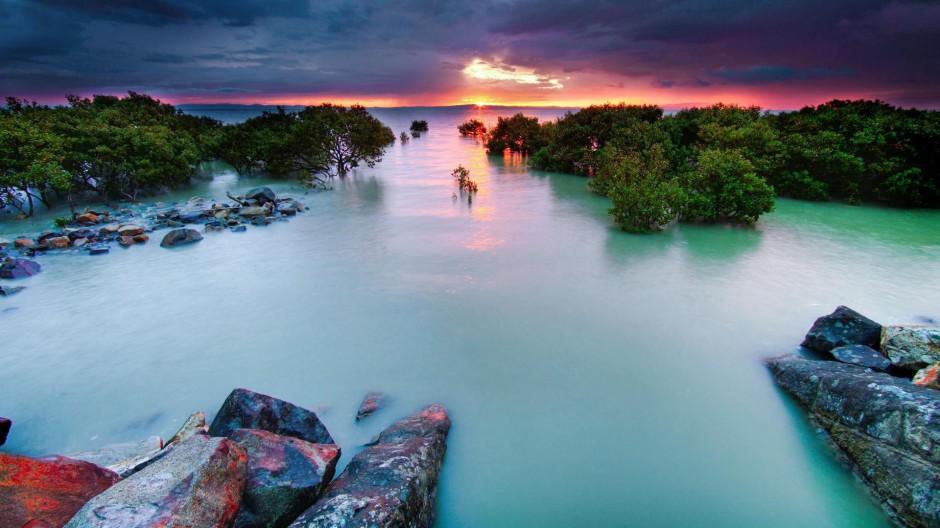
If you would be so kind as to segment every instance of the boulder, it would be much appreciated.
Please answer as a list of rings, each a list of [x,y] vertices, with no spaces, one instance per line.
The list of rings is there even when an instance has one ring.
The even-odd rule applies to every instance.
[[[204,213],[200,212],[191,212],[179,215],[179,221],[183,223],[183,224],[196,223],[205,218]]]
[[[829,361],[815,361],[791,355],[770,359],[768,364],[778,385],[793,396],[808,413],[813,423],[828,435],[833,444],[881,500],[889,513],[896,516],[903,525],[911,527],[940,527],[940,392],[917,386],[907,380],[853,365]]]
[[[125,224],[118,227],[118,234],[122,236],[131,237],[142,234],[145,232],[144,228],[134,224]]]
[[[133,236],[133,241],[136,243],[145,243],[149,241],[149,236],[145,234],[140,234]]]
[[[10,430],[12,426],[12,422],[9,418],[0,417],[0,447],[4,444],[8,436]]]
[[[103,235],[116,234],[121,226],[121,224],[115,223],[111,223],[101,227],[98,232]]]
[[[185,225],[181,222],[174,220],[167,220],[166,223],[167,227],[174,228],[179,228],[184,226]]]
[[[240,209],[238,214],[245,217],[262,217],[269,212],[268,210],[263,207],[259,206],[248,206],[240,208]]]
[[[31,239],[25,238],[21,238],[14,240],[14,247],[22,249],[25,248],[29,248],[35,246],[35,242]]]
[[[293,216],[298,212],[305,210],[303,204],[291,198],[283,199],[277,202],[277,211],[289,216]]]
[[[916,385],[938,390],[940,390],[940,361],[922,369],[915,374],[912,381]],[[2,441],[0,441],[0,445],[2,445]]]
[[[94,464],[59,456],[36,458],[0,453],[0,526],[18,528],[31,521],[36,520],[58,527],[64,525],[86,502],[115,484],[119,479],[117,474]]]
[[[384,394],[380,393],[372,392],[366,395],[359,408],[356,417],[357,422],[369,416],[379,409],[384,403],[386,398]]]
[[[921,369],[929,365],[940,361],[940,327],[924,326],[888,326],[883,329],[881,336],[881,351],[897,367],[913,371]]]
[[[147,465],[154,457],[160,453],[163,447],[163,441],[159,436],[154,436],[142,441],[115,444],[92,450],[65,455],[70,458],[90,462],[116,472],[120,477],[125,478]]]
[[[245,198],[247,200],[254,200],[262,205],[266,203],[273,202],[276,200],[276,195],[269,187],[258,187],[250,190],[246,193]]]
[[[161,247],[173,247],[179,245],[195,242],[203,239],[202,235],[197,231],[191,229],[183,228],[172,230],[166,234],[161,242]]]
[[[810,329],[801,345],[807,348],[821,352],[827,352],[842,345],[861,344],[874,348],[878,347],[881,329],[881,325],[845,306],[839,306],[832,314],[818,318]]]
[[[845,345],[834,348],[829,352],[833,357],[840,362],[857,365],[880,371],[885,371],[891,366],[891,362],[879,352],[867,346],[858,344],[852,345]]]
[[[69,247],[71,243],[71,239],[67,236],[61,236],[57,237],[46,238],[43,242],[43,246],[48,248],[59,249],[64,249]]]
[[[446,450],[446,437],[450,428],[450,421],[442,407],[434,405],[411,417],[398,422],[381,433],[376,442],[357,454],[338,478],[331,483],[323,497],[293,523],[290,528],[333,527],[394,527],[403,526],[425,528],[433,524],[438,478]]]
[[[15,258],[7,261],[0,265],[0,278],[13,279],[19,279],[35,275],[41,271],[41,264],[24,258]]]
[[[165,456],[95,497],[82,507],[66,526],[70,528],[119,527],[125,528],[166,526],[181,527],[227,527],[231,525],[239,508],[241,495],[244,490],[247,461],[245,450],[229,439],[195,436],[166,451]]]
[[[238,429],[258,429],[282,435],[301,439],[320,444],[334,444],[333,440],[326,428],[314,412],[285,401],[244,389],[239,388],[232,391],[223,403],[212,423],[208,433],[212,436],[229,436]]]
[[[88,238],[79,238],[73,240],[72,245],[77,248],[85,246],[88,242]]]
[[[208,430],[205,412],[201,411],[197,411],[190,416],[184,423],[182,427],[166,442],[166,447],[176,444],[197,435],[208,435]]]
[[[98,215],[90,212],[86,212],[76,217],[75,222],[79,225],[93,225],[98,223],[99,219]]]
[[[242,502],[234,526],[238,528],[263,527],[282,528],[287,526],[319,498],[333,477],[336,464],[340,457],[340,448],[335,445],[314,444],[303,440],[279,435],[266,431],[246,429],[240,429],[231,434],[231,438],[246,450],[248,455],[247,484],[242,496]]]
[[[81,238],[85,238],[87,239],[96,237],[98,233],[96,231],[89,229],[77,229],[77,230],[69,232],[67,236],[74,241]]]

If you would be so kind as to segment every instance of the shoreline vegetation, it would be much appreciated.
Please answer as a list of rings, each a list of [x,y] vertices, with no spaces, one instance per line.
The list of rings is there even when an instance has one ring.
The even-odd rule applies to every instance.
[[[758,108],[719,104],[666,114],[660,106],[612,104],[590,106],[546,123],[520,113],[502,118],[488,131],[482,122],[473,119],[457,127],[462,136],[482,137],[489,153],[510,152],[526,155],[531,168],[589,177],[589,189],[610,198],[612,219],[624,230],[637,233],[659,231],[674,221],[707,223],[726,222],[752,224],[774,207],[774,196],[817,201],[841,199],[852,205],[868,201],[899,207],[940,208],[940,112],[895,107],[881,101],[834,101],[792,112],[769,113]],[[73,218],[58,219],[64,224],[77,218],[76,202],[136,200],[144,194],[187,185],[201,162],[221,159],[241,174],[265,173],[277,177],[294,177],[312,189],[331,189],[330,180],[362,165],[373,168],[396,138],[393,132],[361,106],[324,104],[290,112],[281,106],[240,123],[225,125],[213,118],[193,116],[147,95],[130,92],[125,96],[66,97],[67,105],[52,107],[10,97],[0,112],[0,209],[30,216],[41,205],[69,204]],[[410,129],[413,137],[428,129],[426,121],[414,120]]]

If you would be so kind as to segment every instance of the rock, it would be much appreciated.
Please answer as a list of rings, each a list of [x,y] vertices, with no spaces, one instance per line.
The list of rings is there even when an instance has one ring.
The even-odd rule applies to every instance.
[[[874,369],[874,370],[885,371],[891,366],[891,362],[878,351],[864,345],[854,344],[856,345],[845,345],[831,349],[830,354],[836,359],[844,363],[852,364]]]
[[[96,237],[98,233],[96,231],[89,229],[78,229],[68,233],[68,237],[73,241],[82,238],[90,239]]]
[[[98,255],[105,254],[109,253],[109,248],[105,246],[89,246],[88,249],[90,255]]]
[[[24,258],[15,258],[7,261],[0,265],[0,278],[13,279],[19,279],[35,275],[41,271],[41,264]]]
[[[90,500],[65,527],[71,528],[106,527],[226,527],[231,525],[240,504],[240,496],[244,490],[247,460],[245,450],[229,439],[195,436],[168,450],[165,456]]]
[[[913,378],[913,383],[916,385],[933,389],[940,390],[940,361],[922,369],[915,374]],[[0,445],[2,445],[2,441],[0,441]]]
[[[243,207],[240,209],[238,214],[245,217],[262,217],[269,212],[264,207],[258,206],[249,206],[247,207]]]
[[[15,239],[14,244],[14,248],[29,248],[35,246],[35,242],[33,240],[25,238]]]
[[[340,447],[333,445],[314,444],[300,439],[278,435],[267,431],[245,429],[238,429],[230,437],[246,450],[248,455],[247,484],[242,496],[242,502],[234,526],[238,528],[247,528],[259,526],[280,528],[287,526],[319,498],[333,477],[336,464],[340,457]]]
[[[366,395],[359,408],[356,417],[357,422],[369,416],[379,409],[383,404],[386,398],[384,394],[373,392]]]
[[[121,224],[115,223],[111,223],[101,227],[99,230],[99,233],[107,235],[108,234],[116,234],[121,226]]]
[[[54,231],[44,231],[36,240],[40,245],[44,245],[45,242],[50,239],[65,236],[63,233]]]
[[[215,213],[214,217],[217,219],[221,220],[227,218],[229,214],[228,210],[219,210],[219,211]]]
[[[803,341],[802,346],[821,352],[827,352],[836,347],[853,344],[861,344],[874,348],[878,347],[881,329],[881,325],[844,306],[840,306],[831,314],[817,319]]]
[[[179,220],[182,224],[196,223],[206,217],[202,212],[192,212],[190,213],[185,213],[180,215]]]
[[[267,218],[263,216],[258,216],[251,219],[251,224],[257,226],[262,226],[270,224],[270,220]]]
[[[80,238],[73,240],[72,245],[75,247],[81,247],[85,246],[88,242],[88,238]]]
[[[250,190],[246,193],[245,198],[247,200],[254,200],[262,205],[266,203],[273,202],[276,200],[276,195],[269,187],[258,187]]]
[[[141,234],[133,236],[133,241],[136,243],[145,243],[149,241],[149,236],[145,234]]]
[[[179,228],[184,226],[185,225],[181,222],[174,220],[167,220],[166,225],[171,228]]]
[[[881,336],[881,352],[896,366],[900,368],[914,371],[940,361],[940,327],[920,326],[888,326],[883,329]]]
[[[0,296],[8,296],[16,294],[25,289],[25,287],[21,286],[4,286],[0,285]]]
[[[211,425],[208,433],[212,436],[228,436],[238,429],[257,429],[321,444],[334,444],[333,440],[326,428],[313,412],[285,401],[244,389],[239,388],[232,391],[223,403]]]
[[[432,525],[438,478],[446,450],[446,438],[451,424],[443,407],[434,405],[415,415],[399,422],[382,432],[375,443],[367,447],[353,458],[340,476],[331,483],[323,497],[295,521],[290,528],[331,527],[394,527],[403,526],[425,528]]]
[[[43,241],[43,245],[48,248],[60,249],[64,249],[69,247],[71,243],[70,237],[66,236],[62,236],[58,237],[54,237],[48,238]]]
[[[202,235],[197,231],[185,228],[183,229],[176,229],[172,230],[165,235],[161,243],[161,247],[173,247],[179,245],[186,244],[202,240]]]
[[[206,416],[204,411],[197,411],[190,416],[183,425],[166,443],[167,447],[183,441],[197,435],[208,435],[208,428],[206,424]]]
[[[248,227],[241,225],[238,226],[235,226],[230,228],[231,231],[237,233],[246,232]]]
[[[64,525],[86,502],[115,484],[119,479],[117,474],[94,464],[59,456],[36,458],[0,453],[0,526],[18,528],[31,521],[36,520],[58,527]]]
[[[135,243],[133,237],[129,236],[121,236],[118,238],[118,242],[121,246],[128,247],[134,244]]]
[[[125,224],[118,227],[118,233],[122,236],[133,237],[142,234],[146,231],[141,227],[134,224]]]
[[[90,212],[86,212],[76,217],[75,222],[79,225],[93,225],[98,223],[99,219],[98,215]]]
[[[4,444],[8,436],[10,430],[12,426],[12,422],[9,418],[0,417],[0,447]]]
[[[791,355],[770,359],[768,364],[778,385],[793,396],[810,415],[812,421],[828,434],[834,444],[886,506],[905,526],[916,527],[940,526],[940,392],[917,386],[906,380],[853,365],[827,361],[814,361]]]
[[[108,469],[117,473],[120,477],[125,478],[147,465],[163,448],[163,440],[157,436],[153,436],[141,441],[110,445],[97,449],[66,455],[69,458],[86,461]]]
[[[277,211],[289,216],[293,216],[299,211],[303,211],[303,204],[297,201],[290,198],[286,198],[277,202]]]

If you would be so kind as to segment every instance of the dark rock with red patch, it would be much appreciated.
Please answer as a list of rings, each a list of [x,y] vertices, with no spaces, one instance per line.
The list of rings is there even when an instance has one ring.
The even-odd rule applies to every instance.
[[[859,475],[882,501],[889,514],[895,515],[904,527],[940,527],[940,392],[915,385],[908,380],[854,365],[830,361],[815,361],[790,355],[771,359],[768,363],[778,385],[793,396],[808,413],[813,423],[826,432],[839,453],[853,465]]]
[[[881,325],[871,320],[848,307],[840,306],[831,314],[818,318],[814,323],[801,345],[810,349],[821,352],[828,352],[834,348],[846,345],[859,344],[878,349],[881,337]]]
[[[242,496],[242,502],[234,526],[238,528],[264,527],[282,528],[287,526],[318,499],[334,476],[336,464],[340,457],[340,448],[335,445],[317,444],[260,430],[238,429],[230,437],[248,452],[247,484]]]
[[[20,527],[31,521],[41,521],[51,526],[62,527],[89,500],[114,485],[119,479],[117,474],[94,464],[58,456],[36,458],[0,453],[0,527]]]
[[[247,455],[244,449],[230,439],[195,436],[167,450],[166,455],[92,499],[68,522],[66,528],[81,528],[194,527],[206,528],[231,526],[238,510],[246,479]]]
[[[13,279],[23,278],[35,275],[41,271],[41,264],[24,258],[16,258],[10,259],[0,265],[0,278]]]
[[[356,418],[357,422],[369,416],[381,408],[385,401],[386,397],[384,394],[372,392],[367,394],[360,406]]]
[[[4,444],[8,436],[10,430],[12,426],[12,422],[9,418],[0,417],[0,447]]]
[[[292,524],[290,528],[337,527],[406,527],[426,528],[433,524],[438,479],[446,450],[446,439],[451,423],[443,407],[434,405],[417,414],[395,424],[382,432],[375,443],[370,445],[354,457],[344,471],[328,488],[324,496]]]
[[[255,429],[267,431],[281,435],[297,438],[320,444],[334,444],[333,439],[315,413],[285,401],[270,396],[239,388],[232,391],[226,399],[218,412],[209,429],[209,436],[229,436],[238,429]]]

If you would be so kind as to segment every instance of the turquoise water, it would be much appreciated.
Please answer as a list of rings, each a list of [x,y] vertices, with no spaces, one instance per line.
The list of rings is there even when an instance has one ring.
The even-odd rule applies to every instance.
[[[760,360],[794,350],[815,318],[844,303],[884,323],[909,322],[919,315],[940,319],[940,213],[783,201],[754,228],[676,226],[657,236],[633,236],[614,229],[603,198],[590,194],[579,177],[530,171],[518,158],[486,155],[475,140],[458,137],[455,125],[472,116],[495,121],[493,109],[375,110],[399,134],[414,119],[428,119],[431,132],[390,150],[381,164],[336,181],[334,191],[307,195],[293,183],[240,178],[222,164],[209,165],[193,190],[154,199],[169,201],[199,195],[224,200],[225,190],[240,191],[262,183],[302,198],[310,209],[289,222],[235,233],[211,233],[199,244],[170,251],[153,242],[102,256],[45,255],[42,274],[21,282],[28,290],[1,301],[0,414],[15,420],[7,450],[35,454],[70,452],[155,434],[167,437],[196,409],[214,413],[232,387],[249,387],[317,410],[344,451],[344,463],[382,427],[435,401],[446,405],[454,421],[439,496],[438,527],[563,526],[882,527],[888,520],[853,477],[836,463],[797,408],[776,389]],[[471,206],[454,198],[450,171],[460,163],[469,168],[480,189]],[[366,391],[382,390],[393,398],[388,407],[357,426],[354,413]],[[0,223],[0,237],[43,228],[56,212],[34,221]],[[543,119],[560,113],[540,109]]]

